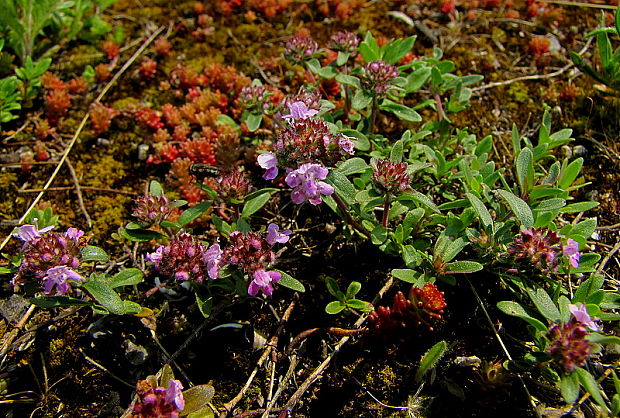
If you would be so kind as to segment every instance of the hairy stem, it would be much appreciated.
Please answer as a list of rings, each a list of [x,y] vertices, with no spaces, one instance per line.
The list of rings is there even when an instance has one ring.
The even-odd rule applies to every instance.
[[[389,216],[389,212],[391,204],[392,198],[392,194],[388,191],[385,196],[384,203],[383,213],[382,218],[382,226],[386,228],[387,228],[387,225]]]
[[[346,205],[338,195],[337,193],[332,194],[332,195],[338,207],[344,215],[346,222],[361,233],[367,237],[370,237],[370,232],[356,220],[352,217]]]

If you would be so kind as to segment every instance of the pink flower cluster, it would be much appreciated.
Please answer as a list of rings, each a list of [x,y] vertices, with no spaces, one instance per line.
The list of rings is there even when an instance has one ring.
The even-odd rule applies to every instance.
[[[569,322],[557,324],[551,327],[548,336],[550,342],[549,353],[554,360],[559,363],[566,373],[571,373],[578,367],[585,363],[591,352],[590,342],[586,338],[589,332],[588,328],[594,331],[598,331],[598,327],[594,322],[587,312],[584,304],[576,305],[570,304],[569,309],[573,316]]]
[[[251,275],[252,279],[248,288],[248,294],[255,296],[260,290],[266,295],[271,295],[273,291],[272,283],[280,281],[281,275],[278,271],[267,271],[268,266],[275,261],[276,255],[271,248],[278,243],[283,244],[289,241],[290,230],[280,231],[276,224],[270,223],[264,236],[254,232],[242,233],[238,231],[232,232],[229,237],[229,244],[221,250],[219,243],[208,247],[189,234],[183,233],[176,236],[165,246],[161,246],[154,252],[147,255],[147,260],[153,263],[158,271],[163,274],[182,281],[191,280],[202,282],[206,277],[217,279],[221,267],[232,265]]]
[[[193,280],[201,283],[206,277],[213,279],[217,278],[219,271],[219,265],[222,253],[219,245],[215,244],[208,247],[196,239],[192,235],[185,233],[181,233],[171,239],[169,243],[165,246],[161,246],[153,253],[147,254],[147,260],[153,263],[158,271],[165,275],[173,277],[178,280]]]
[[[221,265],[234,265],[252,276],[252,280],[249,285],[248,290],[248,295],[255,296],[260,291],[269,297],[273,291],[273,287],[272,283],[277,282],[281,279],[281,273],[267,270],[268,266],[276,260],[276,254],[272,251],[272,247],[277,243],[283,244],[288,242],[291,231],[287,230],[281,232],[276,224],[270,223],[267,229],[267,233],[265,237],[257,233],[251,232],[245,234],[238,231],[231,233],[229,237],[230,243],[223,251]]]
[[[568,239],[566,245],[561,245],[562,239],[557,232],[541,228],[533,228],[522,231],[509,246],[507,252],[518,260],[527,261],[542,271],[555,271],[560,263],[560,256],[562,255],[568,258],[569,263],[575,268],[579,268],[580,255],[578,243],[572,239]]]
[[[384,192],[394,193],[403,192],[411,188],[410,185],[411,180],[408,174],[407,175],[408,164],[404,162],[397,163],[384,159],[377,159],[373,158],[371,161],[371,165],[373,170],[372,181],[376,186]]]
[[[266,180],[274,180],[278,175],[280,166],[284,166],[286,173],[285,182],[294,189],[291,196],[294,203],[298,204],[308,201],[315,206],[321,203],[321,195],[330,196],[334,191],[333,187],[322,181],[326,178],[329,172],[326,166],[331,166],[344,157],[354,153],[354,145],[351,139],[344,135],[335,135],[331,133],[328,126],[325,122],[311,118],[319,111],[310,107],[303,101],[288,103],[290,113],[282,117],[291,121],[286,129],[277,136],[274,152],[261,153],[257,158],[258,164],[266,171],[263,176]]]
[[[13,280],[13,284],[19,284],[24,276],[34,276],[42,280],[43,292],[48,295],[64,295],[71,289],[69,280],[80,281],[85,280],[75,270],[80,264],[78,257],[81,250],[86,244],[87,240],[84,236],[84,232],[75,228],[68,228],[64,234],[53,232],[49,232],[54,226],[39,229],[34,225],[22,225],[15,236],[25,242],[22,249],[23,259],[17,277]]]

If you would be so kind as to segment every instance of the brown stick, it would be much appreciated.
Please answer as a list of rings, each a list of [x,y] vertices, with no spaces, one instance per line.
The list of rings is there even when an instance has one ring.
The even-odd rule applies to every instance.
[[[80,186],[78,178],[76,173],[69,159],[67,157],[66,163],[69,170],[72,178],[74,182],[76,194],[78,199],[78,203],[83,214],[86,219],[87,224],[90,229],[92,226],[91,219],[86,209],[84,204]]]
[[[13,341],[16,337],[19,331],[23,328],[25,324],[28,320],[33,312],[36,306],[31,304],[26,312],[18,322],[15,327],[11,330],[9,334],[6,338],[0,350],[0,357],[4,357],[8,351],[9,348]]]
[[[220,418],[224,417],[231,413],[235,407],[243,397],[247,391],[255,377],[259,369],[263,365],[278,342],[279,335],[283,330],[286,323],[289,319],[295,306],[299,296],[295,292],[295,297],[291,302],[283,315],[277,330],[266,345],[264,350],[255,367],[243,387],[235,397],[224,405],[220,410]]]
[[[111,193],[124,194],[134,196],[138,196],[138,193],[120,190],[94,187],[90,186],[81,186],[81,190],[95,191]],[[76,187],[66,186],[61,186],[57,187],[50,187],[46,189],[24,189],[18,190],[18,193],[37,193],[43,191],[67,191],[72,190]]]
[[[305,393],[314,382],[320,378],[322,374],[336,355],[344,345],[348,342],[351,337],[347,335],[340,339],[330,354],[305,380],[291,397],[285,405],[283,409],[287,411],[291,411],[304,393]],[[393,284],[393,279],[391,276],[384,286],[380,290],[374,299],[372,304],[376,304],[378,301]],[[365,321],[367,317],[366,313],[358,319],[354,325],[355,328],[359,328]]]

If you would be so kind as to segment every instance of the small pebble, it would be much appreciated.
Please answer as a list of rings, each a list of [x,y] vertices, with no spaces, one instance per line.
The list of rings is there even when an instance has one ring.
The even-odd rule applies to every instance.
[[[147,144],[140,144],[138,147],[138,160],[143,161],[147,159],[148,157],[149,145]]]

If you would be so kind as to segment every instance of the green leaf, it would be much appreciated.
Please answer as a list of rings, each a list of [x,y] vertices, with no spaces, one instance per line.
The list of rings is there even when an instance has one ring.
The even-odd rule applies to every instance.
[[[360,282],[354,281],[349,284],[349,285],[346,291],[346,299],[352,299],[358,294],[361,289],[362,286]]]
[[[508,205],[524,228],[529,228],[533,227],[534,223],[534,219],[533,214],[528,204],[524,201],[512,193],[505,190],[498,190],[499,195],[501,196]]]
[[[260,125],[261,125],[263,116],[262,113],[258,114],[253,113],[249,113],[245,121],[248,131],[253,132],[254,132],[259,129]]]
[[[436,365],[436,364],[447,351],[447,342],[442,340],[434,345],[422,356],[419,367],[416,373],[415,377],[415,381],[419,382],[428,371]]]
[[[548,332],[548,327],[538,319],[531,317],[521,305],[515,302],[511,301],[502,301],[497,304],[498,309],[499,309],[506,314],[513,316],[518,317],[524,320],[534,327],[537,331],[544,332]]]
[[[128,268],[121,271],[112,277],[109,282],[110,287],[113,288],[129,285],[135,285],[141,282],[143,277],[143,273],[139,269],[135,268]]]
[[[211,313],[213,303],[213,299],[211,296],[205,297],[198,292],[195,292],[195,299],[198,307],[200,311],[204,318],[208,318]]]
[[[442,274],[460,274],[471,273],[482,270],[484,266],[477,262],[471,261],[467,261],[463,260],[444,264],[442,268]]]
[[[579,381],[578,377],[576,373],[570,373],[572,374],[562,376],[559,385],[562,396],[567,403],[570,404],[574,403],[576,401],[579,394]]]
[[[242,210],[241,217],[244,218],[249,218],[253,214],[259,210],[268,202],[272,195],[268,192],[263,193],[259,194],[254,197],[250,199],[245,201],[244,206]]]
[[[273,269],[281,274],[281,279],[277,282],[278,284],[288,288],[302,293],[305,292],[305,288],[303,284],[285,272],[277,269]]]
[[[353,97],[351,105],[354,110],[361,110],[366,108],[372,101],[373,97],[370,93],[362,89],[358,89]]]
[[[124,300],[123,302],[124,310],[124,314],[133,315],[138,314],[143,311],[141,310],[143,309],[141,305],[132,301]]]
[[[578,235],[582,236],[586,240],[590,238],[595,231],[597,226],[597,218],[589,218],[579,222],[576,226],[572,227],[569,233],[571,236]]]
[[[328,304],[325,308],[326,313],[331,314],[337,314],[339,313],[346,308],[346,306],[343,302],[339,301],[333,301],[329,303]]]
[[[355,204],[355,198],[356,192],[355,188],[345,175],[335,170],[331,170],[327,176],[326,181],[333,186],[336,192],[349,206]]]
[[[566,168],[561,170],[560,176],[558,182],[558,187],[564,189],[568,189],[576,179],[582,167],[584,159],[580,157],[571,162]]]
[[[604,335],[592,332],[593,333],[589,333],[586,337],[587,340],[593,343],[600,344],[611,344],[620,345],[620,337],[608,335]]]
[[[589,372],[584,369],[579,367],[575,371],[574,373],[577,373],[579,380],[581,384],[586,390],[603,409],[607,410],[605,402],[599,390],[598,384],[594,378]]]
[[[347,63],[347,62],[350,57],[350,53],[346,52],[339,51],[337,56],[336,63],[337,66],[342,66]],[[345,75],[343,74],[338,74],[341,75]]]
[[[484,204],[479,198],[474,195],[470,193],[466,193],[466,197],[467,197],[479,218],[483,226],[486,231],[493,231],[493,221],[492,217],[490,213]]]
[[[593,274],[580,285],[576,290],[573,299],[573,303],[579,303],[577,302],[585,303],[588,297],[600,289],[603,285],[604,279],[602,275],[597,274]]]
[[[531,150],[528,148],[523,148],[516,158],[516,173],[521,195],[527,196],[534,184],[534,168],[533,163],[534,157]]]
[[[346,176],[349,175],[362,173],[368,170],[370,167],[365,160],[359,157],[354,157],[347,160],[340,164],[336,170],[337,171]]]
[[[80,258],[84,261],[97,261],[104,262],[109,260],[108,254],[102,249],[98,247],[94,246],[86,246],[81,250],[80,254]]]
[[[136,242],[145,242],[153,240],[165,239],[166,236],[158,232],[150,230],[140,229],[131,229],[121,228],[118,233],[124,238],[131,241]]]
[[[553,199],[548,199],[541,202],[536,206],[533,210],[538,212],[553,211],[560,209],[566,205],[565,199],[559,198],[551,198]]]
[[[381,225],[376,225],[371,232],[371,240],[373,244],[378,245],[379,245],[385,242],[387,238],[388,234],[388,232],[386,228]]]
[[[362,151],[366,151],[370,150],[370,142],[366,136],[362,133],[356,130],[350,129],[346,129],[341,131],[342,134],[348,136],[352,138],[356,149]]]
[[[577,203],[569,204],[560,209],[561,214],[562,213],[569,213],[584,212],[594,208],[598,206],[600,202],[579,202]]]
[[[400,119],[409,122],[419,122],[423,119],[420,114],[407,106],[385,100],[379,107],[379,109],[392,113]]]
[[[429,78],[431,74],[431,68],[426,66],[419,68],[407,76],[407,83],[405,86],[405,92],[410,93],[418,90],[426,83]]]
[[[125,313],[125,306],[119,295],[111,288],[109,284],[100,279],[98,279],[96,275],[92,275],[89,281],[80,285],[85,289],[105,308],[112,314],[121,315]]]
[[[149,193],[154,196],[158,197],[163,196],[164,192],[163,188],[159,182],[155,180],[152,180],[149,185]]]
[[[325,279],[325,283],[330,294],[335,297],[341,299],[342,299],[343,302],[345,298],[340,298],[341,295],[343,295],[339,288],[338,284],[337,284],[336,280],[331,277],[327,276]]]
[[[351,300],[347,300],[346,305],[351,308],[354,309],[364,312],[368,312],[373,311],[374,307],[372,303],[356,299],[349,299]]]
[[[412,200],[417,202],[436,213],[441,213],[437,206],[430,198],[423,194],[417,191],[413,190],[403,194],[397,197],[397,200]]]
[[[415,284],[420,280],[422,274],[414,270],[410,269],[391,269],[391,274],[398,279],[408,283]]]
[[[540,313],[548,320],[552,322],[558,322],[562,319],[559,311],[557,307],[553,301],[545,290],[539,287],[533,289],[531,288],[526,289],[526,290],[532,301]]]
[[[183,391],[183,398],[185,402],[185,406],[180,415],[185,416],[200,410],[205,407],[208,407],[208,404],[212,399],[215,393],[214,389],[211,385],[203,384],[195,386]]]
[[[392,149],[390,151],[390,155],[389,159],[390,161],[395,163],[399,163],[402,161],[403,155],[403,142],[402,140],[398,140],[392,145]]]
[[[195,205],[189,208],[182,212],[178,219],[178,224],[182,227],[186,226],[199,217],[208,210],[212,203],[211,201],[206,201]]]
[[[360,81],[357,77],[343,74],[338,74],[336,77],[336,81],[337,81],[342,84],[349,85],[358,88],[361,88]]]

